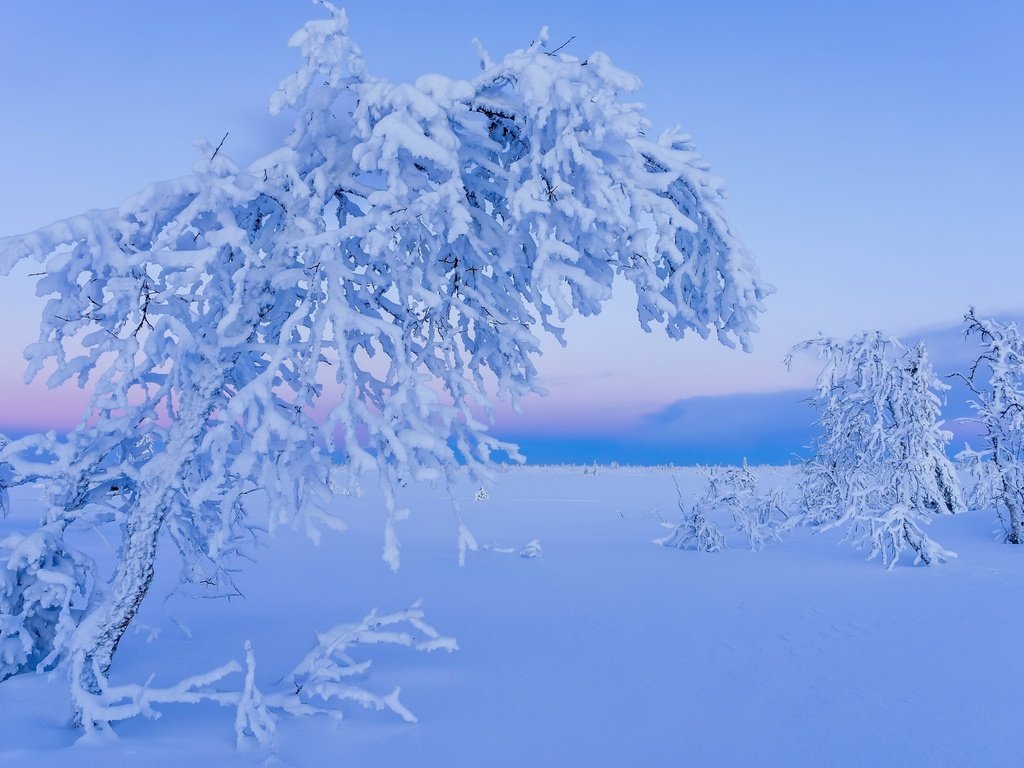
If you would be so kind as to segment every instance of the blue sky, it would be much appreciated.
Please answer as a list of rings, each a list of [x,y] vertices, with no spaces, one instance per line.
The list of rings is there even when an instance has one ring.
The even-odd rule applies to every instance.
[[[510,7],[479,3],[347,3],[353,33],[375,74],[405,80],[430,71],[466,77],[475,73],[474,36],[496,56],[528,43],[545,24],[555,45],[575,34],[570,50],[581,55],[600,49],[645,81],[641,97],[657,127],[681,124],[731,189],[726,211],[778,293],[769,300],[754,353],[747,355],[693,339],[678,344],[638,330],[625,289],[601,317],[571,322],[566,349],[549,343],[539,367],[551,396],[528,402],[523,413],[498,412],[498,432],[521,440],[534,459],[648,461],[784,460],[801,446],[801,410],[792,407],[814,374],[809,364],[787,373],[781,361],[790,345],[817,332],[843,336],[868,327],[911,336],[924,329],[945,338],[970,304],[984,314],[1023,310],[1024,254],[1021,249],[1024,202],[1024,65],[1018,51],[1024,32],[1024,5],[1018,2],[941,3],[882,2],[676,3],[630,2],[608,10],[585,2],[542,3],[525,0]],[[0,233],[21,232],[88,208],[114,205],[149,181],[186,174],[194,162],[193,138],[230,136],[224,150],[245,162],[274,144],[286,127],[265,114],[266,98],[298,60],[285,44],[292,31],[319,11],[305,0],[60,3],[8,0],[0,5],[0,169]],[[81,396],[20,385],[20,349],[34,337],[36,309],[26,271],[0,283],[0,430],[68,425],[81,409]]]

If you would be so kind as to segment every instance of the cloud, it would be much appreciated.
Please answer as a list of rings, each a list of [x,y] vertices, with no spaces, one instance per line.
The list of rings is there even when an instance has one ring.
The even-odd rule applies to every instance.
[[[739,463],[745,458],[752,463],[784,464],[801,454],[813,435],[814,413],[804,401],[810,392],[800,390],[774,393],[692,397],[673,402],[653,412],[641,415],[624,427],[619,425],[596,433],[590,423],[588,434],[571,433],[551,434],[505,432],[499,436],[518,442],[531,463],[565,462],[580,463],[615,461],[622,463],[654,464]]]

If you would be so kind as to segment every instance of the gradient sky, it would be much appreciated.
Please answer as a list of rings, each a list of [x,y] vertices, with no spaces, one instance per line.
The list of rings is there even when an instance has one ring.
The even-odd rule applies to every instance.
[[[494,57],[527,44],[548,24],[554,46],[575,34],[569,50],[582,56],[599,49],[646,83],[640,96],[657,128],[681,124],[731,190],[725,211],[779,293],[770,298],[753,354],[744,354],[695,339],[676,343],[638,329],[627,290],[622,290],[602,316],[570,323],[565,350],[549,343],[538,368],[551,395],[527,403],[523,413],[499,412],[497,432],[520,440],[534,460],[703,461],[784,460],[807,441],[809,413],[796,405],[815,372],[807,363],[788,373],[781,362],[789,346],[820,331],[835,336],[870,328],[915,337],[923,329],[955,344],[954,326],[970,304],[983,314],[1024,310],[1024,154],[1019,145],[1024,132],[1024,3],[982,1],[969,6],[939,2],[630,2],[602,11],[593,2],[395,3],[347,2],[352,31],[374,74],[407,81],[427,71],[470,78],[478,67],[470,41],[478,36]],[[230,136],[223,150],[245,163],[278,142],[288,125],[265,114],[266,98],[299,61],[285,41],[304,20],[320,13],[308,0],[62,3],[4,0],[0,7],[0,234],[22,232],[89,208],[112,206],[150,181],[182,175],[194,164],[193,138]],[[83,397],[70,389],[52,393],[22,384],[20,350],[35,337],[38,307],[25,269],[0,284],[0,431],[66,427],[78,420]],[[959,356],[947,347],[936,363]]]

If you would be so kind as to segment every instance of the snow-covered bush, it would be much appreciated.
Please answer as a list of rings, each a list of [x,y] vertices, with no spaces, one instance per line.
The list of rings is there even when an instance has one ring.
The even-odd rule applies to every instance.
[[[632,93],[640,83],[597,52],[583,60],[545,48],[545,38],[496,62],[482,52],[482,72],[470,81],[428,75],[411,84],[393,84],[369,75],[342,13],[324,2],[330,17],[309,23],[291,38],[304,62],[271,99],[271,110],[296,113],[285,143],[243,170],[218,146],[199,141],[200,160],[190,176],[154,184],[115,209],[87,213],[0,243],[0,274],[29,258],[44,263],[37,290],[48,299],[38,342],[27,350],[30,377],[52,363],[51,386],[73,379],[93,387],[91,413],[54,451],[48,520],[55,525],[116,523],[121,529],[120,556],[109,582],[70,635],[42,656],[62,655],[70,670],[77,711],[103,690],[114,652],[150,587],[161,532],[168,532],[184,558],[184,577],[225,587],[226,563],[255,533],[246,502],[255,491],[269,503],[269,526],[298,525],[315,538],[322,529],[344,527],[332,510],[332,465],[338,456],[352,478],[375,472],[385,503],[384,558],[394,569],[400,564],[396,524],[408,514],[397,502],[396,490],[411,480],[451,482],[458,472],[486,479],[497,451],[519,459],[518,450],[487,434],[493,403],[539,392],[534,366],[541,331],[561,338],[564,320],[600,312],[618,275],[634,285],[641,327],[661,325],[672,339],[690,332],[747,349],[768,287],[720,212],[721,180],[709,173],[686,135],[671,131],[656,139]],[[456,523],[461,551],[476,546],[460,520]],[[3,449],[15,468],[22,444]]]
[[[977,421],[982,428],[982,450],[976,451],[968,446],[956,456],[973,481],[970,500],[978,508],[996,507],[1003,525],[1006,541],[1015,544],[1024,543],[1024,338],[1016,324],[989,319],[979,319],[972,308],[965,317],[967,338],[976,338],[980,346],[978,356],[967,374],[961,376],[975,395],[971,403]]]
[[[891,567],[906,548],[915,552],[915,562],[931,564],[954,556],[931,541],[921,530],[931,514],[960,512],[966,507],[954,468],[944,452],[951,435],[941,428],[939,392],[949,388],[935,377],[922,344],[907,350],[896,340],[876,332],[865,332],[845,341],[822,337],[799,344],[789,356],[806,349],[824,360],[813,399],[822,433],[813,443],[814,456],[804,464],[801,487],[804,521],[823,529],[846,526],[848,539]]]
[[[711,479],[716,477],[718,468],[710,468],[705,470],[709,480],[709,490],[704,498],[687,507],[677,481],[673,478],[677,494],[677,506],[683,518],[676,524],[668,523],[661,524],[670,531],[666,536],[656,539],[654,543],[680,549],[689,549],[705,552],[717,552],[726,548],[726,540],[720,530],[708,517],[711,512],[718,508],[719,502],[714,494],[726,489],[721,482],[716,486]]]
[[[688,511],[681,503],[680,510],[683,516],[681,521],[676,524],[665,523],[662,525],[670,531],[666,536],[656,539],[654,543],[679,549],[689,549],[707,553],[718,552],[726,548],[726,541],[724,536],[716,525],[708,519],[699,504],[693,504]]]
[[[707,483],[705,498],[708,504],[718,507],[734,508],[746,506],[756,493],[757,485],[757,480],[744,460],[742,466],[711,466],[701,468]]]
[[[780,541],[781,531],[787,520],[784,493],[775,488],[759,495],[757,489],[757,479],[744,461],[742,466],[713,466],[701,468],[708,485],[704,495],[687,510],[677,484],[678,506],[684,517],[679,524],[664,524],[671,532],[656,542],[668,546],[705,551],[718,551],[726,546],[725,537],[710,518],[715,515],[731,517],[735,529],[745,535],[752,550],[760,551],[768,544]]]
[[[741,503],[733,505],[731,509],[735,528],[746,536],[752,551],[761,551],[767,545],[780,542],[782,532],[788,524],[789,516],[786,507],[786,495],[782,489],[772,489],[762,494],[752,494]]]

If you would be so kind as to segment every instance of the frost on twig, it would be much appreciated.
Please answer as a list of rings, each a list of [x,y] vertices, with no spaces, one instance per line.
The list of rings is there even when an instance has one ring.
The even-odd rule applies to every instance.
[[[374,610],[356,624],[342,624],[318,635],[314,646],[291,671],[279,679],[272,690],[262,691],[257,687],[255,654],[250,643],[245,642],[245,665],[233,660],[204,674],[190,676],[169,687],[159,688],[146,684],[111,685],[100,675],[100,692],[94,693],[73,685],[76,708],[82,715],[82,724],[88,733],[109,731],[111,723],[139,716],[158,718],[161,714],[154,706],[164,704],[187,704],[207,701],[235,708],[235,730],[239,746],[253,738],[261,747],[272,743],[280,715],[324,715],[339,720],[344,716],[343,703],[353,702],[367,708],[390,711],[407,722],[416,722],[416,717],[399,699],[399,686],[384,694],[374,693],[356,682],[357,678],[364,677],[373,663],[368,660],[358,660],[351,654],[355,647],[364,645],[393,644],[421,651],[445,650],[450,652],[459,649],[455,639],[442,635],[426,621],[418,601],[404,611],[383,615]],[[241,689],[217,687],[223,680],[239,673],[244,673]]]

